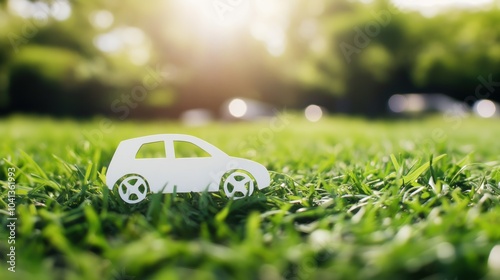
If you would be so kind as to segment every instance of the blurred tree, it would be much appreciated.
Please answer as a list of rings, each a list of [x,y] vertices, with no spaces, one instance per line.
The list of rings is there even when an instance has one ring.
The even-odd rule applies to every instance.
[[[215,112],[226,99],[238,96],[264,100],[280,106],[301,107],[310,102],[320,103],[335,112],[379,113],[384,111],[387,98],[392,94],[400,92],[443,92],[461,99],[474,94],[480,77],[487,78],[495,74],[500,57],[500,32],[495,28],[500,20],[499,4],[493,4],[487,9],[472,11],[453,9],[429,18],[416,11],[401,11],[388,0],[375,0],[368,3],[350,0],[240,1],[221,13],[210,3],[184,0],[150,0],[147,4],[131,0],[76,1],[60,0],[8,0],[0,3],[0,109],[7,110],[79,115],[103,113],[119,118],[131,116],[178,116],[183,110],[199,107],[209,108]]]
[[[428,18],[417,12],[402,12],[389,1],[383,0],[374,1],[369,4],[344,0],[324,0],[319,13],[316,8],[318,2],[300,2],[296,14],[293,15],[294,29],[301,30],[313,25],[315,34],[301,39],[299,34],[290,32],[296,50],[290,59],[295,60],[298,66],[295,74],[300,84],[317,92],[325,92],[339,96],[335,101],[328,105],[332,110],[364,113],[379,113],[384,110],[387,98],[392,94],[400,92],[442,92],[463,100],[468,96],[473,95],[478,83],[478,76],[494,74],[498,60],[500,31],[494,28],[500,19],[500,13],[496,5],[481,11],[454,10]]]

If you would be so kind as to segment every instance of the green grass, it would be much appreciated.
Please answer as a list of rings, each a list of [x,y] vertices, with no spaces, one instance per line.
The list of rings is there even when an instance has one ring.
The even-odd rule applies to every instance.
[[[1,190],[0,279],[333,279],[494,279],[500,276],[499,258],[500,232],[500,126],[497,120],[465,119],[458,121],[437,116],[429,119],[408,121],[369,121],[347,118],[329,118],[313,125],[295,115],[286,115],[278,122],[215,124],[199,128],[187,128],[172,122],[114,122],[111,130],[97,120],[85,122],[39,118],[16,117],[0,120],[0,170]],[[272,185],[243,200],[229,201],[222,193],[154,194],[138,205],[128,206],[113,192],[108,191],[103,182],[105,171],[117,145],[123,139],[156,133],[188,133],[205,139],[231,155],[248,158],[262,163],[271,171]],[[16,273],[7,272],[7,168],[16,167],[17,196]],[[106,131],[98,137],[95,128]]]

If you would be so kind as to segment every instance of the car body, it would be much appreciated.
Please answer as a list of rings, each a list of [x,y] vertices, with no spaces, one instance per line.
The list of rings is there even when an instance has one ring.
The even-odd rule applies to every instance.
[[[246,159],[231,157],[214,146],[203,140],[193,136],[181,134],[159,134],[124,140],[119,144],[111,161],[106,176],[106,184],[112,190],[117,183],[121,197],[128,203],[136,203],[144,199],[146,192],[180,193],[209,191],[213,192],[218,191],[222,183],[228,197],[234,197],[230,187],[245,184],[247,188],[251,187],[247,193],[241,189],[243,196],[250,195],[255,183],[259,190],[270,185],[270,177],[268,171],[263,165]],[[176,152],[174,148],[176,142],[186,142],[192,144],[206,152],[207,157],[176,157]],[[163,143],[165,150],[165,155],[161,157],[147,158],[137,158],[138,153],[142,146],[153,143]],[[224,176],[231,172],[235,174],[231,179],[234,184],[228,181],[223,183]],[[126,177],[133,178],[127,181]]]

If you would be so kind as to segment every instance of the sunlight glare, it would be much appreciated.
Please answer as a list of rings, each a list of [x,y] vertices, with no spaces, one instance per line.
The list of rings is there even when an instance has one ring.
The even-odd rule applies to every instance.
[[[218,35],[239,29],[247,23],[250,15],[249,2],[244,0],[218,0],[208,1],[186,0],[175,0],[173,3],[174,7],[178,12],[178,18],[183,21],[197,32],[201,33],[198,35],[207,35],[207,33],[214,35]]]
[[[288,23],[286,16],[287,15],[289,6],[286,1],[280,0],[273,1],[259,0],[255,2],[255,10],[249,24],[251,33],[254,38],[264,43],[269,54],[276,57],[281,56],[285,51],[287,42],[286,39],[286,34]]]
[[[149,61],[150,57],[150,53],[147,48],[142,47],[138,47],[138,48],[131,49],[128,53],[129,60],[135,65],[140,66],[144,65]]]
[[[399,8],[405,10],[417,10],[423,15],[427,17],[432,17],[438,14],[451,8],[464,8],[468,9],[479,8],[483,8],[490,4],[494,3],[494,0],[393,0],[394,5]]]
[[[120,28],[118,32],[120,32],[120,36],[125,44],[132,46],[138,46],[143,44],[145,40],[146,37],[144,33],[140,28],[134,27],[123,27],[125,28]]]
[[[252,36],[259,41],[263,42],[269,54],[275,56],[279,56],[283,54],[286,48],[286,33],[288,26],[288,20],[287,15],[290,4],[283,0],[268,1],[262,0],[255,1],[237,0],[218,0],[203,2],[192,0],[176,0],[172,3],[177,12],[177,17],[180,22],[188,28],[191,28],[195,36],[202,38],[209,38],[209,43],[214,43],[219,42],[214,37],[230,39],[237,38],[237,34],[243,34],[249,31]]]

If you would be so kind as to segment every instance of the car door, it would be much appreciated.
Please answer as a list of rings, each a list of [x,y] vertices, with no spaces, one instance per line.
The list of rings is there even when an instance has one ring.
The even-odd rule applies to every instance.
[[[157,140],[141,143],[136,153],[132,164],[129,164],[128,168],[131,168],[129,173],[135,173],[145,177],[152,192],[158,192],[162,191],[167,192],[169,180],[173,175],[168,173],[172,168],[170,167],[173,163],[174,158],[172,149],[168,148],[168,141],[161,140]]]
[[[177,140],[173,140],[173,146],[175,158],[175,183],[177,186],[177,192],[201,192],[207,190],[210,186],[210,190],[218,189],[217,175],[218,171],[223,171],[225,163],[224,158],[217,154],[210,153],[195,143],[189,141]]]

